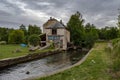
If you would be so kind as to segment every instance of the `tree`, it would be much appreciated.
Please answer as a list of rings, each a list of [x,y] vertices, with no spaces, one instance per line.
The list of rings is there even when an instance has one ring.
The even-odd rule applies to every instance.
[[[34,34],[30,36],[28,40],[29,44],[35,46],[39,45],[40,43],[40,37],[36,34]]]
[[[24,32],[21,30],[13,30],[9,35],[9,37],[8,42],[14,44],[12,43],[16,44],[19,44],[24,42]]]
[[[25,36],[27,35],[27,33],[26,26],[22,24],[21,24],[19,28],[19,29],[23,31]]]
[[[30,35],[35,34],[39,34],[37,35],[41,34],[41,30],[38,26],[37,28],[37,25],[32,26],[34,25],[29,25],[28,28],[28,34]]]
[[[120,30],[120,9],[118,9],[119,13],[118,18],[118,23],[117,24]]]
[[[87,23],[85,27],[85,37],[84,46],[90,48],[92,47],[94,43],[98,38],[98,33],[96,28],[92,23],[92,25],[89,23]]]
[[[117,10],[119,10],[118,21],[117,26],[118,24],[119,32],[119,38],[120,36],[120,9]]]
[[[20,31],[21,29],[24,33],[25,38],[24,39],[25,43],[28,43],[28,36],[29,38],[28,32],[25,25],[21,24],[19,28]]]
[[[8,28],[0,28],[0,41],[7,41],[8,32],[7,34],[8,31]]]
[[[113,39],[118,38],[119,33],[119,29],[118,31],[117,27],[110,27],[110,29],[108,31],[109,40]]]
[[[120,29],[120,14],[118,17],[118,26]]]
[[[15,29],[4,28],[0,27],[0,41],[4,41],[8,42],[8,36],[11,31]]]
[[[71,35],[71,41],[75,44],[73,45],[77,45],[82,46],[82,43],[84,39],[84,34],[85,34],[83,25],[84,21],[82,18],[82,15],[78,12],[76,12],[76,13],[72,15],[67,24],[67,29],[70,31]]]
[[[106,27],[99,30],[99,39],[108,40],[114,39],[119,37],[119,29],[116,27],[107,27],[106,25]]]

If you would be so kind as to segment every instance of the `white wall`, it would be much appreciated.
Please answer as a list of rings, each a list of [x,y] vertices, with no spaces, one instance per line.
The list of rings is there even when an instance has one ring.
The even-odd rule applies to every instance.
[[[64,29],[57,29],[57,35],[61,35],[62,37],[59,39],[63,40],[63,49],[66,50],[67,48],[67,42],[70,42],[70,32],[63,28]],[[50,29],[43,29],[44,33],[46,33],[46,40],[48,41],[48,36],[47,38],[48,35],[52,35],[52,30]]]

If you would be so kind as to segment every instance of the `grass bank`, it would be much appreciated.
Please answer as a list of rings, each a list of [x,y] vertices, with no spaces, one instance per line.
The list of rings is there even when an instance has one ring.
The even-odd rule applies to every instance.
[[[22,56],[28,54],[29,50],[28,52],[28,47],[22,47],[19,45],[0,45],[0,59],[8,58]],[[21,51],[19,52],[13,52],[16,50],[19,49]]]
[[[105,42],[100,42],[102,43],[98,42],[100,43],[96,43],[93,48],[93,49],[86,60],[80,65],[64,71],[47,77],[43,77],[35,80],[114,80],[116,79],[112,79],[110,74],[109,71],[109,67],[111,62],[108,56],[108,53],[105,52],[105,48],[107,47],[107,43]]]
[[[29,52],[29,51],[28,47],[22,47],[19,45],[15,45],[11,44],[13,45],[0,45],[0,59],[10,58],[22,56],[33,53],[38,53],[47,52],[55,49],[51,48],[50,48],[42,50],[37,50],[33,52]],[[19,50],[21,51],[16,52],[14,51]]]
[[[120,80],[120,38],[115,39],[111,40],[111,43],[109,43],[109,48],[108,46],[107,50],[110,54],[111,52],[110,57],[112,62],[111,67],[112,76],[118,80],[119,79]]]

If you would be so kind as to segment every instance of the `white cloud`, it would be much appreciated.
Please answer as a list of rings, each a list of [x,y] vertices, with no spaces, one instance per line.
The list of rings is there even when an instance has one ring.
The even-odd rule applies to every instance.
[[[54,3],[44,2],[39,2],[36,4],[43,6],[49,6],[54,5]]]
[[[106,25],[111,26],[115,26],[117,22],[117,20],[110,20],[106,22]]]

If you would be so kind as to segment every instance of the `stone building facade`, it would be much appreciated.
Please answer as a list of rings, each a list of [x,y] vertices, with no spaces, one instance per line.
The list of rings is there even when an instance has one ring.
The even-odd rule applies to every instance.
[[[50,18],[43,26],[43,33],[47,34],[46,35],[46,44],[47,44],[51,41],[55,42],[54,43],[56,48],[60,48],[64,50],[68,49],[67,48],[67,45],[70,41],[70,33],[66,28],[66,26],[61,22],[63,21],[59,21],[53,18]]]

